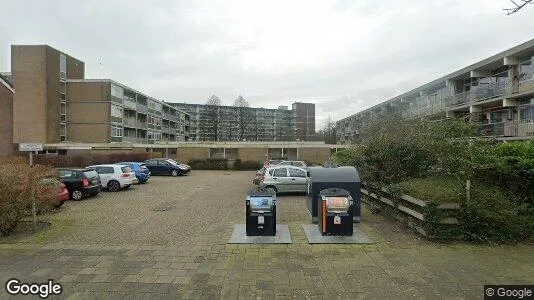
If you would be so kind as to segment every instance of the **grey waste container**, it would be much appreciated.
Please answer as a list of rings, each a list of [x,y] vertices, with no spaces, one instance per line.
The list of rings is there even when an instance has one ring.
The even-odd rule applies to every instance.
[[[319,193],[323,190],[330,188],[334,188],[343,189],[349,192],[354,203],[352,209],[353,222],[360,222],[361,214],[361,183],[359,175],[355,167],[343,166],[341,167],[330,168],[318,167],[312,167],[308,169],[307,186],[307,207],[313,223],[318,222],[318,201],[321,199]]]

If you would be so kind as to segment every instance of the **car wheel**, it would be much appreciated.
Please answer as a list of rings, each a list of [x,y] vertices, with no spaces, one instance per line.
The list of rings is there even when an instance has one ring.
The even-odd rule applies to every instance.
[[[80,190],[76,190],[72,191],[71,195],[71,199],[75,201],[78,201],[82,199],[83,197],[83,192]]]
[[[118,181],[114,180],[110,181],[109,181],[107,185],[107,189],[112,192],[115,192],[119,190],[120,188],[120,183]]]
[[[272,186],[269,186],[265,188],[265,191],[274,192],[275,194],[277,193],[277,189],[276,188]]]
[[[172,170],[171,175],[174,177],[178,176],[178,171],[176,170]]]

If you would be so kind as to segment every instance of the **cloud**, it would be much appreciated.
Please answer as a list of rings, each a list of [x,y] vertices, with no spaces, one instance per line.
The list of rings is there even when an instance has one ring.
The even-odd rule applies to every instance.
[[[47,1],[18,0],[2,3],[0,30],[0,70],[9,69],[9,44],[48,44],[86,62],[86,76],[92,78],[110,78],[162,100],[203,104],[212,93],[218,95],[224,104],[230,104],[241,93],[253,106],[274,108],[297,101],[312,101],[317,103],[317,128],[329,117],[338,120],[508,48],[533,38],[530,23],[534,16],[534,8],[528,7],[516,15],[506,16],[502,9],[509,5],[508,0],[445,0],[437,1],[395,0],[370,1],[354,0],[323,1],[319,0],[272,1],[206,0],[144,2],[132,0],[78,2],[65,0]]]

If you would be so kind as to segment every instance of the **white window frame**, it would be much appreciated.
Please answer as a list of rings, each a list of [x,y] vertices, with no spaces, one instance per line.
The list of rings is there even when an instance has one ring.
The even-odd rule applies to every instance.
[[[66,122],[67,118],[67,107],[66,102],[62,102],[64,101],[60,102],[60,118],[61,122]],[[64,112],[62,109],[64,106]]]
[[[60,137],[60,141],[66,141],[67,139],[67,128],[66,123],[60,123],[60,133],[59,131]]]
[[[123,127],[116,125],[112,125],[111,128],[111,136],[114,137],[123,137],[124,131]]]

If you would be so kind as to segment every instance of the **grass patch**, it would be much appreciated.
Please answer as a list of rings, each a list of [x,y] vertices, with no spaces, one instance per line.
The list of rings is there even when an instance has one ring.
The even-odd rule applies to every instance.
[[[26,226],[22,229],[24,232],[21,231],[16,234],[0,238],[0,243],[27,243],[44,244],[49,242],[61,236],[70,229],[75,221],[71,219],[47,218],[40,218],[39,221],[43,221],[51,224],[44,229],[39,230],[34,234],[32,230],[31,222],[25,222]]]
[[[429,202],[440,203],[447,203],[451,202],[458,203],[465,199],[465,189],[463,183],[454,178],[442,176],[436,176],[434,177],[410,179],[399,184],[404,194],[411,196],[415,198]]]

